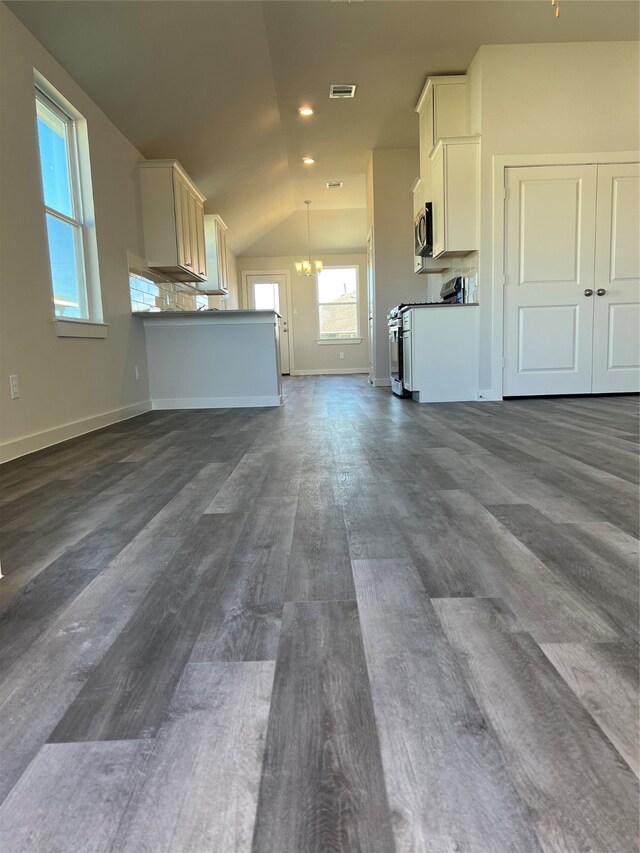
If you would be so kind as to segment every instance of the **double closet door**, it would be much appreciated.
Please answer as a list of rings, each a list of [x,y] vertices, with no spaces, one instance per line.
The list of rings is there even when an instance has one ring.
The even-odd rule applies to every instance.
[[[590,165],[513,168],[506,169],[505,302],[504,395],[520,395],[631,392],[640,390],[640,166],[636,164]]]

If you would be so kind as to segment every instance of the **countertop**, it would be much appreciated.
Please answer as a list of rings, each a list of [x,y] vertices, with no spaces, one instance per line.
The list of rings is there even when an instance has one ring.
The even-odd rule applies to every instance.
[[[240,309],[236,310],[223,310],[164,311],[146,311],[132,312],[134,316],[144,319],[181,319],[192,318],[217,320],[217,319],[237,317],[252,317],[261,319],[276,316],[281,316],[272,310]]]
[[[433,303],[406,304],[400,311],[400,313],[404,313],[410,310],[425,308],[433,308],[437,307],[442,308],[450,308],[457,307],[455,308],[470,307],[477,307],[479,303],[454,303],[432,302]]]

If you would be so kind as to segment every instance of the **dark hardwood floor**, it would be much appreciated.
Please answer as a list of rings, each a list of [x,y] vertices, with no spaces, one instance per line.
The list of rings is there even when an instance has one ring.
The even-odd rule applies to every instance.
[[[2,853],[451,853],[631,853],[638,849],[638,398],[628,396],[418,405],[369,386],[362,376],[289,378],[283,408],[150,413],[13,462],[0,468],[0,551],[5,578],[0,583],[0,846]]]

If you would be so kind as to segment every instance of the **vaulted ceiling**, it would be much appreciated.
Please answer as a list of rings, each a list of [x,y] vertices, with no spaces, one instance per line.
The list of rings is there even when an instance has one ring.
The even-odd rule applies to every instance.
[[[245,253],[278,226],[281,244],[283,223],[300,219],[304,199],[312,199],[313,209],[363,209],[365,205],[365,171],[372,147],[417,147],[417,121],[413,108],[427,75],[464,72],[480,44],[620,40],[638,37],[638,3],[614,0],[561,0],[562,15],[556,19],[547,0],[488,1],[372,0],[351,3],[322,0],[224,0],[139,2],[91,0],[15,0],[6,4],[67,70],[146,158],[178,158],[207,198],[206,211],[220,213],[229,225],[230,244],[235,253]],[[330,83],[357,83],[355,100],[329,100]],[[309,102],[317,112],[309,120],[298,117],[297,107]],[[343,189],[327,190],[326,181],[343,180]],[[307,168],[301,163],[304,155],[315,157],[316,165]]]

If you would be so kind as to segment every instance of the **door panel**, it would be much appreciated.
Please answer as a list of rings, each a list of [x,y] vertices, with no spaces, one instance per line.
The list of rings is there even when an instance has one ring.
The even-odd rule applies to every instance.
[[[636,303],[618,303],[608,305],[608,327],[607,370],[621,369],[625,370],[632,369],[637,370],[640,358],[640,340],[639,336],[640,324],[640,305]],[[638,390],[637,385],[627,390]]]
[[[531,306],[520,307],[518,369],[519,374],[558,370],[576,372],[578,357],[578,312],[575,305],[560,306],[556,305],[535,307]]]
[[[593,350],[593,392],[631,392],[640,390],[640,240],[640,167],[636,163],[598,166],[597,205],[597,225],[595,267],[595,289],[604,293],[595,296]]]
[[[191,197],[189,189],[184,182],[181,186],[181,201],[182,217],[183,239],[183,257],[184,255],[183,265],[191,271],[193,268],[191,230],[191,223],[192,215],[190,212],[190,207]]]
[[[537,179],[520,182],[520,232],[519,255],[518,286],[546,284],[554,289],[559,283],[578,284],[580,276],[580,251],[583,235],[580,228],[582,180],[574,178],[566,180],[544,180]]]
[[[268,275],[252,274],[246,276],[248,301],[250,308],[276,311],[281,317],[279,332],[280,362],[282,374],[288,375],[290,371],[289,330],[288,314],[287,279],[285,275],[279,274]]]
[[[595,222],[596,166],[554,166],[507,169],[506,229],[505,346],[504,395],[588,393],[591,389],[592,347],[594,297],[584,293],[594,288],[594,266],[593,247]]]

